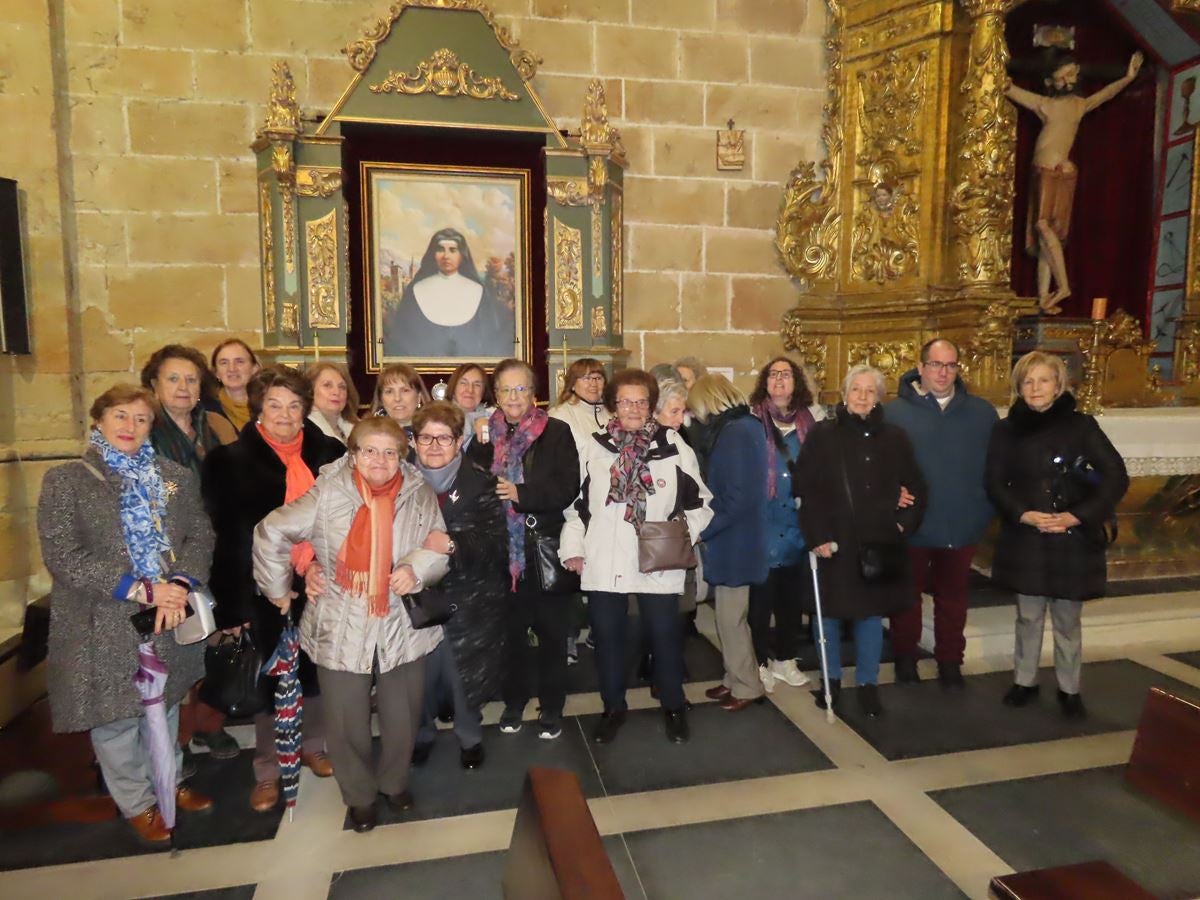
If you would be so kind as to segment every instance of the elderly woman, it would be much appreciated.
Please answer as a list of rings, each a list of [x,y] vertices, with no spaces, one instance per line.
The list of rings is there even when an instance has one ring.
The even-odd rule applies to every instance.
[[[722,709],[735,712],[763,699],[764,688],[758,672],[748,620],[749,586],[766,581],[768,574],[766,531],[767,496],[765,476],[767,449],[762,424],[753,417],[744,394],[722,375],[702,375],[689,392],[689,403],[699,425],[698,435],[704,446],[704,479],[712,493],[713,520],[701,535],[705,581],[715,587],[715,616],[725,672],[722,683],[706,692],[711,699],[720,700]]]
[[[761,680],[769,693],[777,680],[798,688],[809,681],[796,664],[800,640],[802,599],[811,593],[811,581],[799,567],[805,559],[805,543],[796,506],[793,475],[805,438],[817,419],[811,409],[813,397],[802,369],[791,360],[781,356],[769,361],[760,372],[750,400],[752,411],[762,424],[767,443],[767,464],[766,469],[769,573],[765,583],[750,586],[749,621]],[[770,626],[772,615],[775,621],[773,647]]]
[[[313,387],[313,406],[307,418],[319,427],[324,434],[345,443],[358,417],[359,395],[346,369],[342,364],[331,362],[321,362],[310,367],[303,373]]]
[[[1080,694],[1082,601],[1104,596],[1106,581],[1106,525],[1130,484],[1124,462],[1093,417],[1076,412],[1074,396],[1067,391],[1067,370],[1061,357],[1035,351],[1020,358],[1012,373],[1013,402],[1006,418],[996,425],[989,448],[986,472],[988,493],[1001,516],[1002,528],[993,563],[993,580],[1017,593],[1016,641],[1014,651],[1014,683],[1003,699],[1010,706],[1024,706],[1039,693],[1037,681],[1046,609],[1050,608],[1054,638],[1054,656],[1060,708],[1067,718],[1082,718],[1086,713]]]
[[[567,568],[581,574],[582,587],[588,594],[592,632],[596,650],[604,711],[592,735],[596,743],[611,743],[626,718],[625,679],[626,641],[629,596],[636,596],[642,625],[649,635],[654,664],[654,683],[664,712],[667,737],[680,744],[689,738],[683,690],[683,635],[678,618],[679,598],[684,588],[685,568],[643,573],[639,567],[639,537],[645,524],[683,516],[694,541],[713,517],[707,503],[711,496],[701,479],[695,455],[674,430],[661,427],[651,414],[658,399],[658,383],[646,371],[628,369],[618,372],[605,388],[605,405],[614,416],[602,432],[594,434],[581,456],[583,481],[579,499],[567,511],[559,554]]]
[[[686,356],[674,362],[674,368],[685,385],[690,391],[699,377],[708,374],[706,366],[697,358],[693,356]]]
[[[667,379],[659,381],[659,392],[654,414],[656,420],[660,425],[679,433],[687,413],[687,404],[688,388],[680,381]]]
[[[248,423],[251,417],[248,402],[247,388],[250,381],[261,368],[254,352],[243,340],[231,338],[220,342],[213,351],[210,360],[211,369],[222,386],[217,396],[218,406],[216,410],[222,413],[233,425],[239,433]]]
[[[463,363],[452,372],[447,387],[447,398],[464,413],[464,447],[474,439],[478,430],[477,423],[484,423],[494,410],[494,398],[489,377],[483,367],[476,363]]]
[[[205,358],[193,348],[171,343],[152,353],[140,374],[142,386],[152,390],[161,414],[156,416],[151,432],[151,443],[157,453],[192,470],[198,478],[205,455],[215,447],[234,442],[238,433],[225,417],[205,409],[201,402],[205,384],[211,377]]]
[[[237,440],[237,431],[225,416],[205,409],[202,403],[205,384],[212,378],[204,357],[194,348],[173,344],[155,351],[141,371],[141,383],[154,392],[157,409],[150,435],[150,443],[160,456],[189,468],[199,481],[205,456],[216,447]],[[193,691],[182,708],[179,732],[185,755],[185,767],[194,771],[195,763],[189,748],[190,743],[206,749],[214,759],[222,760],[235,758],[241,752],[238,743],[224,728],[225,716],[221,711],[200,701],[197,691]]]
[[[306,606],[300,618],[301,646],[316,665],[328,720],[327,739],[339,787],[357,833],[372,830],[377,822],[376,794],[382,792],[399,811],[414,805],[408,786],[409,765],[420,715],[425,676],[425,659],[442,641],[441,627],[414,628],[402,596],[418,594],[446,574],[446,555],[428,549],[436,533],[444,540],[442,517],[433,491],[404,459],[407,451],[405,432],[391,419],[371,418],[357,424],[348,438],[349,454],[327,467],[305,495],[265,517],[254,532],[254,577],[262,594],[285,615],[298,596],[292,584],[295,551],[306,547],[325,572],[333,572],[318,600]],[[371,685],[375,684],[382,750],[377,764],[372,761]]]
[[[410,443],[409,450],[411,460],[412,419],[417,409],[431,401],[431,397],[420,376],[415,369],[405,363],[395,363],[384,367],[377,380],[372,405],[377,415],[386,415],[402,427]]]
[[[414,417],[417,470],[436,494],[445,522],[445,534],[436,534],[427,545],[449,556],[449,573],[434,590],[450,599],[456,610],[444,626],[447,637],[427,660],[424,711],[413,754],[414,764],[423,764],[431,753],[436,735],[435,720],[447,697],[452,701],[454,733],[460,744],[460,765],[467,770],[480,767],[485,758],[480,707],[499,693],[505,659],[504,633],[507,574],[507,547],[504,510],[496,493],[496,478],[478,463],[463,457],[464,419],[462,411],[450,403],[435,402],[421,408]]]
[[[578,450],[590,444],[592,435],[603,430],[612,417],[612,413],[606,406],[603,398],[607,379],[603,365],[598,359],[583,358],[575,361],[569,366],[564,376],[563,388],[557,399],[557,404],[549,409],[549,415],[570,425]]]
[[[505,509],[510,593],[506,605],[507,660],[503,689],[504,710],[500,722],[500,732],[510,734],[521,731],[524,710],[531,693],[527,678],[528,630],[532,626],[538,639],[537,662],[540,711],[537,728],[539,739],[550,740],[560,737],[562,713],[566,695],[566,656],[563,651],[568,635],[568,606],[560,594],[547,592],[538,558],[538,543],[556,547],[563,522],[563,512],[576,496],[579,488],[579,458],[570,427],[535,406],[536,378],[528,363],[510,358],[499,363],[493,376],[499,407],[489,421],[489,443],[473,442],[470,454],[497,476],[496,492]]]
[[[861,711],[871,719],[882,714],[877,687],[883,636],[882,618],[912,603],[909,565],[903,542],[920,524],[926,497],[925,485],[905,431],[884,421],[882,404],[887,388],[881,371],[862,364],[848,370],[834,418],[817,423],[809,432],[797,465],[801,522],[806,542],[819,559],[818,567],[823,623],[814,622],[814,636],[824,631],[830,695],[836,709],[841,697],[841,620],[853,620],[856,655],[856,693]],[[824,691],[816,691],[817,705],[824,709]]]
[[[44,478],[38,505],[38,527],[42,557],[53,579],[49,647],[48,686],[55,732],[88,731],[109,792],[139,839],[153,846],[166,846],[171,838],[156,805],[143,703],[131,676],[138,668],[139,637],[129,618],[145,607],[156,609],[153,648],[168,670],[163,699],[173,742],[178,728],[180,701],[203,673],[203,644],[180,646],[167,633],[184,620],[189,588],[208,577],[213,534],[201,503],[197,480],[189,469],[155,454],[148,440],[155,414],[154,397],[147,389],[123,383],[104,392],[92,403],[90,442],[82,460],[55,466]],[[176,807],[189,813],[210,808],[213,802],[180,783],[176,796]],[[182,754],[177,750],[176,771],[181,772]]]
[[[249,623],[256,646],[266,659],[276,646],[285,621],[279,609],[256,590],[252,565],[252,539],[255,526],[271,511],[302,496],[312,486],[321,467],[342,457],[346,450],[338,440],[326,436],[307,417],[312,405],[312,385],[298,371],[282,366],[260,370],[248,387],[249,407],[254,418],[235,443],[215,449],[206,459],[202,486],[216,534],[211,587],[218,601],[217,616],[219,627],[230,628]],[[327,755],[315,671],[306,653],[301,652],[299,668],[305,703],[302,762],[321,778],[333,774]],[[279,794],[279,767],[274,738],[273,714],[265,711],[256,716],[255,782],[249,803],[254,811],[265,812],[275,807]],[[298,596],[291,606],[297,618],[303,612],[306,600],[301,576],[313,558],[312,546],[297,547],[292,555]],[[274,690],[274,679],[262,678],[259,683],[268,698]]]

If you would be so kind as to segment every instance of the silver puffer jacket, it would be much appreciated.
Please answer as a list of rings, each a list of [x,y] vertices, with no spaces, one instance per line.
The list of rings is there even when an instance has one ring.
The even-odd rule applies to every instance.
[[[322,468],[314,486],[301,498],[270,513],[255,529],[253,546],[254,578],[265,597],[279,597],[289,592],[292,581],[291,545],[309,540],[315,549],[316,559],[327,575],[328,589],[318,597],[310,597],[300,623],[301,645],[317,666],[337,671],[370,674],[377,653],[380,673],[430,654],[443,639],[441,626],[414,630],[400,596],[391,593],[387,617],[370,618],[366,599],[349,595],[333,581],[337,554],[363,501],[354,484],[348,455]],[[432,530],[446,530],[434,492],[411,464],[400,462],[405,480],[396,501],[392,544],[393,566],[410,565],[426,587],[439,582],[449,569],[448,557],[422,548],[425,538]]]

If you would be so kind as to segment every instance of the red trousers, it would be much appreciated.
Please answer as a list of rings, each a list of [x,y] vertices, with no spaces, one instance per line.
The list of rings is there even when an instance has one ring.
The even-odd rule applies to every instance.
[[[964,630],[967,616],[969,571],[976,548],[972,545],[954,549],[940,548],[909,547],[908,552],[912,568],[914,601],[903,613],[890,617],[890,631],[893,653],[896,658],[916,658],[922,630],[922,593],[932,594],[934,602],[935,658],[938,662],[962,664],[965,647]]]

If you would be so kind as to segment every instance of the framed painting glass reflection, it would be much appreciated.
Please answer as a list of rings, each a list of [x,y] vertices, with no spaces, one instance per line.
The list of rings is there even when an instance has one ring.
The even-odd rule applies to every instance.
[[[367,341],[373,370],[394,361],[404,361],[426,371],[446,370],[468,360],[489,364],[510,356],[524,357],[524,333],[529,316],[528,174],[527,170],[372,163],[362,163],[362,183],[364,190],[364,272],[368,314]]]

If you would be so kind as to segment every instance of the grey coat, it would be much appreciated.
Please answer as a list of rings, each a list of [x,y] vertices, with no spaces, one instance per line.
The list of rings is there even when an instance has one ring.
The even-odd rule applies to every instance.
[[[132,679],[137,668],[138,638],[128,618],[141,608],[135,603],[112,597],[120,581],[130,574],[130,559],[123,539],[119,511],[121,479],[107,467],[98,452],[90,448],[83,458],[106,477],[102,481],[79,461],[57,466],[45,475],[38,506],[38,526],[42,557],[52,577],[48,680],[54,730],[59,733],[86,730],[122,719],[142,715],[143,709]],[[196,478],[188,469],[160,457],[158,462],[169,491],[164,525],[176,558],[172,570],[202,581],[208,580],[213,544],[211,527],[201,501]],[[180,647],[167,632],[154,638],[155,648],[169,670],[164,696],[168,708],[180,702],[191,686],[203,676],[204,643]]]
[[[377,653],[380,673],[419,659],[434,650],[443,638],[441,626],[414,630],[400,597],[392,593],[386,618],[370,618],[365,599],[347,595],[333,579],[338,552],[363,501],[353,482],[349,456],[323,466],[315,485],[302,497],[268,515],[255,529],[253,546],[254,578],[264,597],[281,597],[292,588],[291,545],[309,540],[327,577],[326,592],[309,600],[300,622],[301,646],[317,666],[335,671],[370,674]],[[446,530],[434,492],[413,466],[401,461],[404,483],[396,500],[392,543],[393,567],[409,564],[426,587],[437,583],[449,571],[449,557],[421,548],[425,539],[432,530]]]

